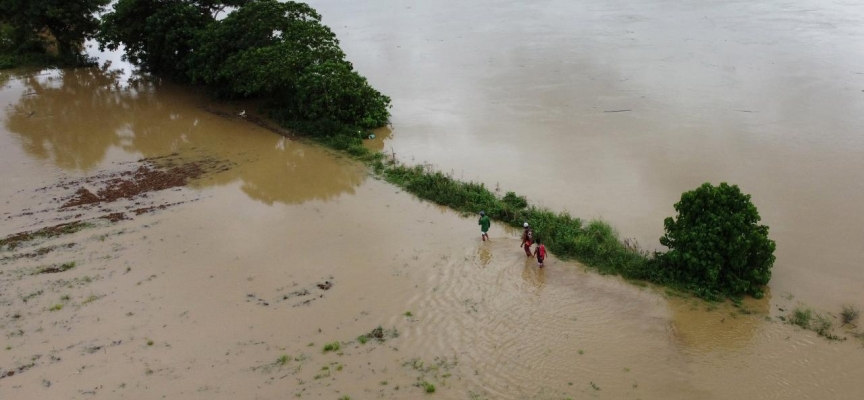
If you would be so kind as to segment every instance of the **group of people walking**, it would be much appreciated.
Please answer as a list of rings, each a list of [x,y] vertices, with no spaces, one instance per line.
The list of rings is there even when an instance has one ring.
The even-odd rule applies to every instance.
[[[534,238],[534,233],[528,222],[524,222],[523,227],[524,228],[520,242],[520,247],[524,249],[526,257],[536,257],[538,264],[541,268],[544,266],[544,261],[546,257],[546,249],[539,239]],[[481,211],[478,223],[481,228],[481,237],[484,242],[489,239],[488,232],[491,225],[491,219],[486,215],[484,211]],[[534,251],[531,250],[532,245],[535,245]]]

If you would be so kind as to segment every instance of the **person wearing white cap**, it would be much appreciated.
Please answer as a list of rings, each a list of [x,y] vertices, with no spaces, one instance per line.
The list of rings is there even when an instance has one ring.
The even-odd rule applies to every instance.
[[[521,240],[520,247],[523,247],[527,257],[532,257],[531,245],[533,244],[533,231],[530,229],[528,221],[523,224],[524,229]]]

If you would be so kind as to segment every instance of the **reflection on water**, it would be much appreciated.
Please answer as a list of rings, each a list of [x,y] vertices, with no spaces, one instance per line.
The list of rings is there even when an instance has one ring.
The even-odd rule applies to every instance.
[[[684,349],[690,352],[700,353],[733,350],[752,346],[752,339],[759,331],[766,328],[764,317],[769,314],[770,291],[766,291],[766,295],[761,299],[745,298],[739,307],[734,307],[726,303],[714,304],[695,299],[683,299],[677,297],[670,299],[670,307],[673,311],[672,332],[677,341],[683,345]]]
[[[546,281],[545,272],[545,268],[539,268],[534,260],[535,259],[527,259],[522,272],[522,278],[530,285],[537,289],[536,290],[535,294],[539,294],[543,287]]]
[[[50,159],[59,167],[65,169],[90,170],[102,161],[109,147],[121,145],[123,135],[115,133],[137,115],[134,108],[140,96],[136,86],[132,86],[123,96],[116,85],[116,73],[103,69],[90,68],[73,70],[53,71],[16,77],[24,88],[19,100],[7,111],[5,128],[21,136],[24,149],[28,154],[41,159]]]
[[[485,246],[481,246],[478,250],[478,256],[479,264],[483,267],[487,267],[492,260],[492,254],[490,250]]]
[[[19,137],[21,145],[27,154],[38,159],[48,160],[61,169],[74,173],[92,173],[106,162],[113,149],[119,150],[121,160],[157,157],[176,152],[182,155],[220,157],[236,164],[235,168],[195,184],[200,187],[238,183],[242,191],[252,198],[267,204],[279,203],[294,204],[313,199],[327,200],[342,193],[349,193],[365,179],[365,172],[358,166],[331,156],[328,152],[287,139],[240,120],[228,120],[203,110],[208,101],[186,88],[173,86],[154,79],[137,78],[121,84],[122,72],[105,67],[45,72],[14,77],[10,88],[20,94],[10,107],[6,107],[5,128]]]

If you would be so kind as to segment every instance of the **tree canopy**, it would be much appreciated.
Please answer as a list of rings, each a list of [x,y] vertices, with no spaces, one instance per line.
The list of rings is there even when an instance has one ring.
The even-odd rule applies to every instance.
[[[371,87],[346,59],[335,35],[321,20],[321,16],[311,7],[303,3],[268,0],[216,1],[186,0],[119,0],[104,18],[99,40],[102,46],[113,50],[125,45],[127,60],[154,74],[209,87],[213,93],[223,97],[251,97],[265,100],[281,119],[307,121],[333,120],[339,123],[366,128],[377,127],[386,124],[390,99]],[[220,12],[225,12],[224,18],[216,18]],[[328,132],[306,132],[316,134]]]
[[[659,242],[670,249],[667,253],[658,253],[657,260],[663,274],[672,281],[684,285],[706,297],[718,294],[737,295],[746,293],[758,297],[762,296],[764,286],[769,282],[774,261],[775,242],[768,238],[768,227],[759,224],[760,216],[749,195],[743,194],[737,186],[724,183],[717,186],[706,183],[696,189],[683,193],[679,202],[673,205],[678,214],[676,218],[666,218],[664,222],[665,234]]]
[[[95,14],[108,4],[111,0],[0,0],[0,22],[3,26],[3,52],[19,54],[31,52],[44,53],[53,49],[61,57],[76,56],[80,51],[80,46],[85,39],[92,37],[100,26]]]

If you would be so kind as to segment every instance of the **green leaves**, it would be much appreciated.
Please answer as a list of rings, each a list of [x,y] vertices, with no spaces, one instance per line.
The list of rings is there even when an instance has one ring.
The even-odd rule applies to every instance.
[[[664,222],[665,234],[659,242],[669,248],[669,252],[657,256],[662,274],[668,279],[688,287],[700,293],[721,293],[730,295],[749,294],[761,298],[763,286],[769,282],[774,259],[775,242],[768,238],[768,226],[758,225],[760,217],[756,208],[750,201],[750,196],[742,193],[737,186],[723,183],[716,187],[706,183],[695,190],[683,193],[681,199],[674,207],[678,214],[676,218],[666,218]]]
[[[0,41],[0,51],[8,56],[16,56],[32,54],[54,55],[56,48],[56,59],[80,59],[81,47],[85,39],[91,37],[97,30],[99,23],[94,14],[108,4],[110,0],[79,0],[75,1],[61,0],[0,0],[0,27],[2,34]]]
[[[106,15],[100,39],[102,46],[114,49],[125,44],[127,58],[152,73],[207,86],[213,93],[223,97],[263,99],[282,121],[329,121],[346,125],[350,128],[372,128],[384,125],[388,121],[390,99],[371,87],[346,59],[333,32],[320,22],[322,18],[314,9],[303,3],[262,0],[206,1],[200,0],[119,0],[110,14]],[[237,7],[221,20],[215,18],[225,4]]]

